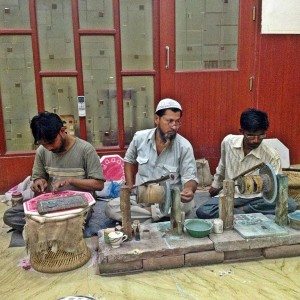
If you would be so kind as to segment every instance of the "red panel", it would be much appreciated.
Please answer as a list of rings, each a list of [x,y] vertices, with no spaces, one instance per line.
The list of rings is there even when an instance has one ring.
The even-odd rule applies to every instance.
[[[220,143],[224,136],[230,133],[238,133],[240,113],[246,108],[254,106],[254,98],[253,91],[249,91],[249,77],[253,76],[255,59],[256,33],[256,22],[252,20],[252,11],[253,5],[257,1],[240,1],[239,37],[238,64],[238,68],[234,70],[205,70],[182,72],[175,72],[175,56],[174,45],[175,25],[174,20],[175,16],[174,9],[175,11],[174,1],[170,0],[161,2],[161,82],[161,92],[162,96],[171,96],[180,101],[183,107],[183,125],[180,130],[182,134],[190,140],[194,148],[196,158],[204,157],[208,159],[212,168],[215,168],[220,156]],[[170,69],[165,70],[165,45],[170,45]]]
[[[299,145],[300,127],[299,123],[300,105],[300,39],[299,35],[261,35],[261,43],[258,75],[259,79],[258,94],[257,98],[259,107],[269,113],[271,124],[269,132],[269,137],[276,137],[284,143],[290,149],[290,159],[292,164],[300,164],[300,149]]]
[[[0,191],[1,195],[5,192],[10,188],[24,180],[27,176],[31,174],[34,158],[34,156],[20,156],[18,157],[0,157],[0,168],[1,172]]]

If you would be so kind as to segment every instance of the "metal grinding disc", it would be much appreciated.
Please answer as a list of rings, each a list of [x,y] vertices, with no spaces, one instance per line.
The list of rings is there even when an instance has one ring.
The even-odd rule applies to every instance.
[[[263,181],[263,190],[262,195],[265,201],[271,204],[275,202],[277,194],[277,178],[275,173],[271,165],[267,163],[259,170],[259,175],[262,177]]]
[[[243,194],[244,194],[246,188],[245,187],[244,181],[242,177],[239,177],[236,182],[237,182],[237,186],[240,193]]]
[[[161,204],[160,202],[159,206],[161,212],[164,216],[168,214],[170,209],[172,200],[171,197],[171,189],[169,181],[166,181],[159,184],[165,188],[165,199]]]

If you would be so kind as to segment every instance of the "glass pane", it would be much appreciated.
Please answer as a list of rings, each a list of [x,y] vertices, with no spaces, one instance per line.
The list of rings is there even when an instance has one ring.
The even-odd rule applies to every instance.
[[[74,69],[75,67],[72,24],[71,11],[71,4],[70,0],[37,0],[37,10],[38,28],[40,52],[42,70],[57,70]]]
[[[31,119],[37,112],[35,86],[31,45],[31,36],[0,36],[0,85],[5,132],[7,151],[33,150],[33,141],[29,124]]]
[[[123,93],[124,109],[125,141],[127,146],[130,142],[135,132],[139,130],[146,129],[154,127],[154,90],[153,77],[138,76],[136,77],[123,77]]]
[[[104,29],[113,28],[113,17],[112,0],[79,0],[79,8],[80,28],[91,28]]]
[[[113,37],[107,36],[87,36],[81,38],[83,74],[84,80],[84,87],[86,99],[86,106],[87,114],[86,118],[87,122],[87,140],[96,147],[111,146],[118,145],[117,133],[118,129],[117,116],[116,83],[115,64],[114,41]]]
[[[28,1],[24,0],[20,1],[21,0],[0,0],[0,27],[9,28],[29,28],[30,26],[29,16]]]
[[[45,103],[45,110],[58,114],[65,122],[67,128],[67,132],[72,135],[80,137],[79,130],[79,119],[78,114],[77,93],[76,78],[62,77],[52,77],[50,78],[43,78],[43,87]]]
[[[120,0],[121,14],[121,34],[122,56],[123,69],[132,69],[136,70],[145,69],[153,69],[153,48],[152,25],[152,1],[146,0],[141,0],[137,1],[133,0]]]
[[[226,68],[237,68],[238,32],[239,0],[187,0],[189,1],[176,0],[176,70],[208,69],[215,68],[221,69]]]

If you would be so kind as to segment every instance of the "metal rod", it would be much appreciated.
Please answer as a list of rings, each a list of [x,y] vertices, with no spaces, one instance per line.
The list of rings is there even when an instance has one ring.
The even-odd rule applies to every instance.
[[[134,185],[132,188],[132,189],[137,187],[140,186],[147,186],[148,184],[157,183],[165,181],[169,179],[173,179],[172,180],[174,179],[174,175],[173,174],[169,174],[165,176],[163,176],[160,178],[152,180],[147,181],[139,185]]]
[[[243,176],[257,169],[259,169],[265,165],[265,163],[263,162],[259,164],[258,164],[243,172],[236,176],[237,177],[232,178],[233,181],[237,180],[238,178]],[[222,187],[221,187],[217,190],[217,194],[224,188]]]

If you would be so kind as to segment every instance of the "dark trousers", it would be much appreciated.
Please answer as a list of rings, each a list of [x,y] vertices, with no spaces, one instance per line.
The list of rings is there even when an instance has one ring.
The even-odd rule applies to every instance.
[[[3,216],[3,220],[5,224],[11,227],[15,230],[22,232],[26,222],[25,219],[23,204],[19,204],[10,208],[5,211]],[[93,208],[89,209],[86,216],[86,220],[85,224],[88,224],[89,219],[91,218],[93,209],[91,209]]]
[[[242,198],[234,198],[234,214],[260,213],[265,214],[275,214],[276,203],[270,204],[265,201],[260,197],[250,199]],[[196,212],[198,218],[203,219],[211,219],[219,217],[219,197],[212,197],[208,203],[199,206]],[[295,211],[297,208],[297,203],[292,198],[288,198],[288,211],[291,212]]]

